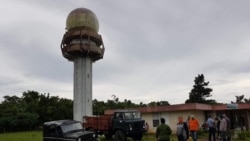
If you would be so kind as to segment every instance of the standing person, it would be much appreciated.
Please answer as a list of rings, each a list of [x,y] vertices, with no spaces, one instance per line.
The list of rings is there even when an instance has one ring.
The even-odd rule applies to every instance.
[[[223,115],[221,115],[220,118],[221,118],[220,123],[220,128],[222,141],[227,141],[226,138],[227,124],[227,122]]]
[[[188,116],[187,119],[186,124],[187,122],[188,130],[189,128],[189,124],[190,116]]]
[[[188,127],[187,123],[183,121],[183,117],[181,116],[179,116],[178,119],[177,127],[177,131],[176,136],[177,134],[178,141],[186,141],[188,139],[189,135]]]
[[[226,134],[227,141],[231,141],[231,120],[225,115],[227,114],[223,114],[223,116],[225,119],[227,123],[227,127]]]
[[[189,121],[189,128],[190,134],[193,140],[193,141],[197,141],[197,132],[199,128],[199,121],[196,119],[195,119],[194,115],[191,115],[191,119]]]
[[[165,120],[166,119],[162,118],[160,119],[161,123],[157,128],[156,131],[156,137],[157,141],[170,141],[170,136],[172,132],[171,128],[166,124],[165,125]]]
[[[215,135],[216,129],[215,130],[216,125],[214,119],[210,116],[212,115],[208,115],[208,120],[207,118],[206,124],[208,125],[209,137],[209,141],[211,141],[211,137],[213,137],[213,141],[216,141]]]
[[[243,132],[244,128],[243,128],[245,125],[245,117],[243,113],[242,116],[241,114],[239,120],[241,129]]]
[[[215,121],[216,125],[217,138],[220,140],[221,136],[220,131],[220,120],[217,116],[215,119],[216,123]]]

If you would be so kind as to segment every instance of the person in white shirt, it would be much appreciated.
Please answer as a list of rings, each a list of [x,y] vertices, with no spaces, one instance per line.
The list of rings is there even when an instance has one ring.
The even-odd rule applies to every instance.
[[[226,141],[226,135],[227,127],[227,123],[226,119],[222,116],[220,116],[221,120],[220,122],[220,126],[221,136],[223,141]]]

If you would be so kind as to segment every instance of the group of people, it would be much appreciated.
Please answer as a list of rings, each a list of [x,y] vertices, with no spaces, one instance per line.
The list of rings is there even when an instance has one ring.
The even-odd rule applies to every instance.
[[[209,138],[208,136],[209,141],[212,141],[213,138],[213,141],[216,141],[216,137],[217,135],[217,139],[224,141],[230,141],[231,139],[231,134],[230,130],[231,124],[230,119],[225,115],[227,114],[224,114],[219,117],[214,118],[213,119],[211,115],[209,115],[207,120],[206,123],[207,127],[208,125]]]
[[[177,129],[176,133],[178,140],[179,141],[187,141],[191,140],[193,141],[197,141],[197,132],[199,129],[199,122],[195,117],[194,115],[190,115],[192,116],[188,116],[187,122],[183,121],[183,117],[181,116],[178,117]]]
[[[224,114],[219,117],[214,119],[210,114],[205,124],[208,126],[208,133],[209,133],[208,137],[209,141],[216,141],[216,134],[217,132],[217,137],[223,141],[229,141],[231,140],[230,131],[230,119]],[[197,132],[199,129],[199,121],[194,117],[196,116],[192,115],[188,117],[187,121],[184,121],[183,117],[179,115],[178,120],[176,133],[178,140],[179,141],[197,141]],[[170,136],[172,132],[171,127],[170,129],[169,125],[165,124],[165,119],[161,117],[161,124],[157,127],[156,132],[156,137],[157,141],[170,141]]]
[[[190,140],[194,141],[197,141],[197,132],[199,128],[199,121],[196,119],[195,119],[194,115],[191,115],[188,119],[187,121],[184,121],[183,117],[181,116],[178,117],[177,129],[176,133],[178,140],[179,141],[189,141],[191,137],[192,139]],[[163,118],[161,118],[161,124],[157,127],[156,131],[156,135],[157,141],[170,141],[170,136],[172,132],[171,127],[170,129],[169,125],[165,124],[165,119]]]

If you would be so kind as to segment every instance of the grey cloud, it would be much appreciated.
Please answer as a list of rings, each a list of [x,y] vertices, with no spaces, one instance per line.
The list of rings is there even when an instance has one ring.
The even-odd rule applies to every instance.
[[[231,94],[236,91],[223,88],[227,85],[238,85],[236,80],[242,80],[249,77],[249,43],[249,14],[248,1],[218,1],[214,0],[204,1],[166,1],[162,0],[155,2],[147,0],[141,1],[84,1],[80,0],[72,1],[64,1],[56,0],[52,2],[47,0],[41,2],[37,1],[31,2],[26,0],[22,1],[14,1],[6,3],[6,6],[12,5],[17,8],[18,14],[12,11],[6,21],[0,23],[0,36],[1,60],[9,60],[9,64],[1,62],[7,68],[0,70],[0,74],[3,74],[10,69],[14,70],[15,76],[19,76],[15,81],[14,77],[7,81],[3,76],[0,84],[5,85],[1,90],[6,92],[11,89],[15,89],[16,94],[18,90],[24,91],[30,84],[16,88],[12,87],[7,87],[8,84],[15,84],[21,82],[29,83],[28,81],[35,82],[33,87],[43,91],[53,92],[57,94],[61,93],[65,96],[72,98],[70,90],[72,89],[73,63],[68,61],[61,56],[60,43],[65,30],[65,21],[69,12],[75,8],[84,7],[91,9],[97,16],[100,24],[100,30],[106,49],[103,60],[98,61],[93,64],[93,80],[94,98],[101,99],[102,94],[110,95],[115,93],[119,97],[140,101],[161,100],[163,97],[171,103],[184,102],[193,84],[194,77],[200,73],[204,73],[214,88],[213,96],[220,99],[226,94]],[[171,97],[170,94],[178,95],[182,97]],[[250,91],[244,87],[244,92]],[[45,84],[53,85],[54,88]],[[34,85],[38,82],[40,86]],[[23,9],[18,9],[18,5]],[[6,13],[6,8],[2,9]],[[61,89],[62,84],[65,89]],[[231,79],[230,76],[236,76]],[[133,97],[137,94],[137,98]],[[18,18],[22,15],[23,18]]]

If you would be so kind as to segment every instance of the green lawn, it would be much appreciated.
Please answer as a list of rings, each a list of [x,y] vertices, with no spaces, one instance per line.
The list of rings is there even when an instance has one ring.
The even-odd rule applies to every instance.
[[[0,136],[0,141],[42,141],[42,132],[40,131],[30,131],[28,132],[22,132],[6,133],[1,133]]]
[[[155,138],[155,134],[146,134],[144,135],[143,136],[142,141],[155,141],[156,139]],[[101,140],[99,141],[116,141],[114,139],[110,139],[108,140],[104,138],[106,137],[102,136],[98,138]],[[126,141],[133,141],[133,139],[132,138],[128,138],[128,140]],[[170,140],[173,141],[177,141],[177,139],[175,140]]]
[[[31,131],[27,132],[23,132],[5,133],[0,133],[0,141],[42,141],[42,132],[40,131]],[[154,141],[155,139],[155,134],[145,134],[142,139],[142,141]],[[203,135],[198,137],[198,140],[202,140],[207,139],[207,134],[203,134]],[[247,135],[246,133],[245,141],[246,141],[250,140],[250,133],[249,131]],[[176,135],[171,135],[171,141],[177,141]],[[113,139],[109,140],[105,140],[104,137],[100,137],[100,141],[114,141]],[[245,140],[234,139],[234,141],[243,141]],[[128,141],[134,141],[130,138],[128,138]]]
[[[29,132],[22,132],[6,133],[1,133],[0,136],[0,141],[42,141],[42,132],[40,131],[31,131]],[[155,135],[153,134],[146,134],[145,136],[144,134],[142,141],[154,141],[155,139]],[[171,137],[171,141],[177,141],[176,137],[174,135]],[[100,140],[103,141],[107,141],[109,140],[105,140],[104,137],[100,137]],[[128,138],[128,141],[132,141],[132,139],[130,138]],[[115,141],[112,139],[110,140],[108,141]]]
[[[6,133],[0,133],[0,141],[42,141],[42,132],[40,131],[31,131],[27,132],[22,132]],[[155,140],[155,135],[153,134],[146,134],[145,136],[144,134],[142,141],[151,141]],[[107,141],[109,140],[105,140],[104,137],[100,137],[100,140],[103,141]],[[132,139],[130,138],[128,138],[128,141],[132,141]],[[173,140],[170,141],[177,141],[177,139]],[[108,141],[115,141],[112,139],[110,140]],[[175,138],[175,136],[172,137]]]

